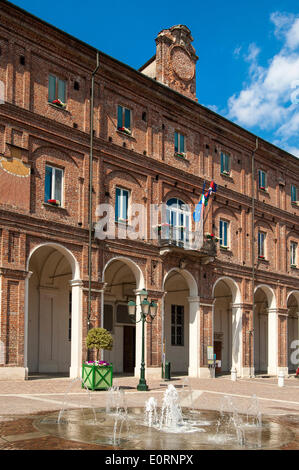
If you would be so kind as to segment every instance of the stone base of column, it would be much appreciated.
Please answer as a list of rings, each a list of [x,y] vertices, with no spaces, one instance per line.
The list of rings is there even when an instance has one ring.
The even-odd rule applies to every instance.
[[[19,380],[26,380],[28,377],[28,369],[23,367],[0,367],[0,381]]]
[[[215,374],[214,375],[215,369],[206,367],[200,367],[198,370],[198,377],[201,378],[214,378]]]
[[[251,368],[247,367],[243,367],[242,369],[241,367],[241,377],[254,377],[255,373],[255,369],[253,367]]]
[[[82,376],[82,368],[81,366],[78,371],[78,368],[74,367],[70,367],[69,372],[69,377],[73,379],[78,378]]]
[[[286,378],[289,374],[288,367],[277,367],[277,374],[274,374],[278,376],[278,374],[282,372],[282,374],[283,372]]]

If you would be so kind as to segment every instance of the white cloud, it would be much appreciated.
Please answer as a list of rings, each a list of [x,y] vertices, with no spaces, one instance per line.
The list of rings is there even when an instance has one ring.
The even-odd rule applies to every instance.
[[[291,14],[275,12],[270,18],[275,27],[275,35],[282,40],[281,50],[269,60],[267,66],[261,66],[258,62],[260,48],[254,43],[250,44],[247,53],[243,59],[249,63],[248,79],[242,90],[229,98],[228,103],[228,117],[242,125],[249,127],[257,126],[263,129],[271,130],[285,149],[288,145],[297,153],[297,146],[289,144],[287,140],[297,138],[299,126],[299,18]]]

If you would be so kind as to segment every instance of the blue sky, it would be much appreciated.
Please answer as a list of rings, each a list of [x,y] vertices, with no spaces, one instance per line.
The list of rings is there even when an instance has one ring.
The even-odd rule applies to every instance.
[[[162,29],[178,24],[185,24],[190,28],[194,40],[193,44],[199,57],[197,68],[197,95],[199,102],[265,139],[299,156],[299,2],[292,0],[254,0],[243,2],[234,0],[206,2],[201,0],[184,2],[174,0],[170,2],[113,1],[109,2],[90,0],[81,1],[75,0],[43,0],[15,0],[13,3],[123,62],[137,69],[155,53],[155,38]]]

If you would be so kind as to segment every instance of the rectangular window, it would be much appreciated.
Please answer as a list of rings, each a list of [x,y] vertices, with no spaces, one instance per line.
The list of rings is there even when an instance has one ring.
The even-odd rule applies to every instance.
[[[184,344],[184,306],[175,305],[171,305],[171,344],[174,346],[183,346]]]
[[[220,228],[219,232],[220,236],[220,246],[223,247],[227,248],[228,246],[228,227],[229,223],[227,221],[221,220],[220,221]]]
[[[119,130],[131,133],[131,110],[128,109],[119,105],[118,106],[118,113],[117,126],[118,130]]]
[[[51,104],[52,103],[58,100],[63,104],[65,104],[66,100],[66,81],[59,78],[53,75],[49,75],[48,94],[48,100]]]
[[[223,174],[227,174],[227,176],[230,172],[230,158],[229,154],[228,154],[221,152],[221,173]]]
[[[259,178],[259,189],[264,190],[266,189],[266,174],[263,170],[259,170],[259,174],[258,172]]]
[[[258,232],[258,257],[263,258],[265,258],[265,244],[266,234],[263,232]]]
[[[291,242],[290,246],[291,262],[291,266],[297,266],[297,252],[298,244],[295,242]]]
[[[128,220],[128,213],[129,195],[129,191],[121,188],[116,188],[116,192],[115,211],[115,220],[118,222],[127,222]]]
[[[291,185],[291,202],[297,202],[297,187],[293,185]]]
[[[185,155],[185,137],[184,135],[179,133],[180,132],[175,132],[175,153],[179,153],[180,154]]]
[[[45,172],[45,195],[44,202],[49,203],[55,204],[59,206],[63,206],[63,170],[61,169],[46,165]]]

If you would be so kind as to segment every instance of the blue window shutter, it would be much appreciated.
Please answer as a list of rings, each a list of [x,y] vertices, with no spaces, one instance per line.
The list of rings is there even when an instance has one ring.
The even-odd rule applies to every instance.
[[[55,169],[55,190],[54,199],[55,199],[61,202],[59,203],[62,204],[62,178],[63,174],[62,170],[58,169]]]
[[[125,109],[125,128],[130,129],[131,127],[131,111],[127,109]]]
[[[123,127],[123,108],[120,106],[118,106],[118,114],[117,127],[119,128]]]
[[[297,200],[297,189],[293,184],[291,187],[291,200],[292,202],[296,202]]]
[[[229,171],[229,155],[225,155],[225,169],[228,173]]]
[[[220,222],[220,245],[223,246],[223,223],[221,219]]]
[[[121,193],[119,188],[116,188],[116,192],[115,209],[115,220],[117,221],[120,217],[120,195]]]
[[[66,82],[64,80],[60,80],[59,78],[58,83],[58,99],[64,103],[65,103],[66,99]]]
[[[223,229],[224,227],[224,246],[227,246],[227,229],[228,225],[227,222],[224,222],[223,226],[224,225]]]
[[[180,133],[180,152],[184,153],[185,151],[185,142],[184,135],[181,135]]]
[[[122,215],[121,215],[123,219],[127,220],[128,218],[128,191],[124,191],[123,189],[122,199],[123,197],[123,211]]]
[[[45,174],[45,197],[44,201],[46,202],[51,199],[52,185],[52,168],[47,166],[46,165]]]
[[[225,154],[221,153],[221,173],[223,173],[224,169],[224,155]]]
[[[178,146],[178,134],[179,133],[175,132],[175,152],[178,152],[179,151]]]
[[[52,75],[49,75],[48,94],[48,101],[51,102],[55,100],[56,98],[56,77]]]

